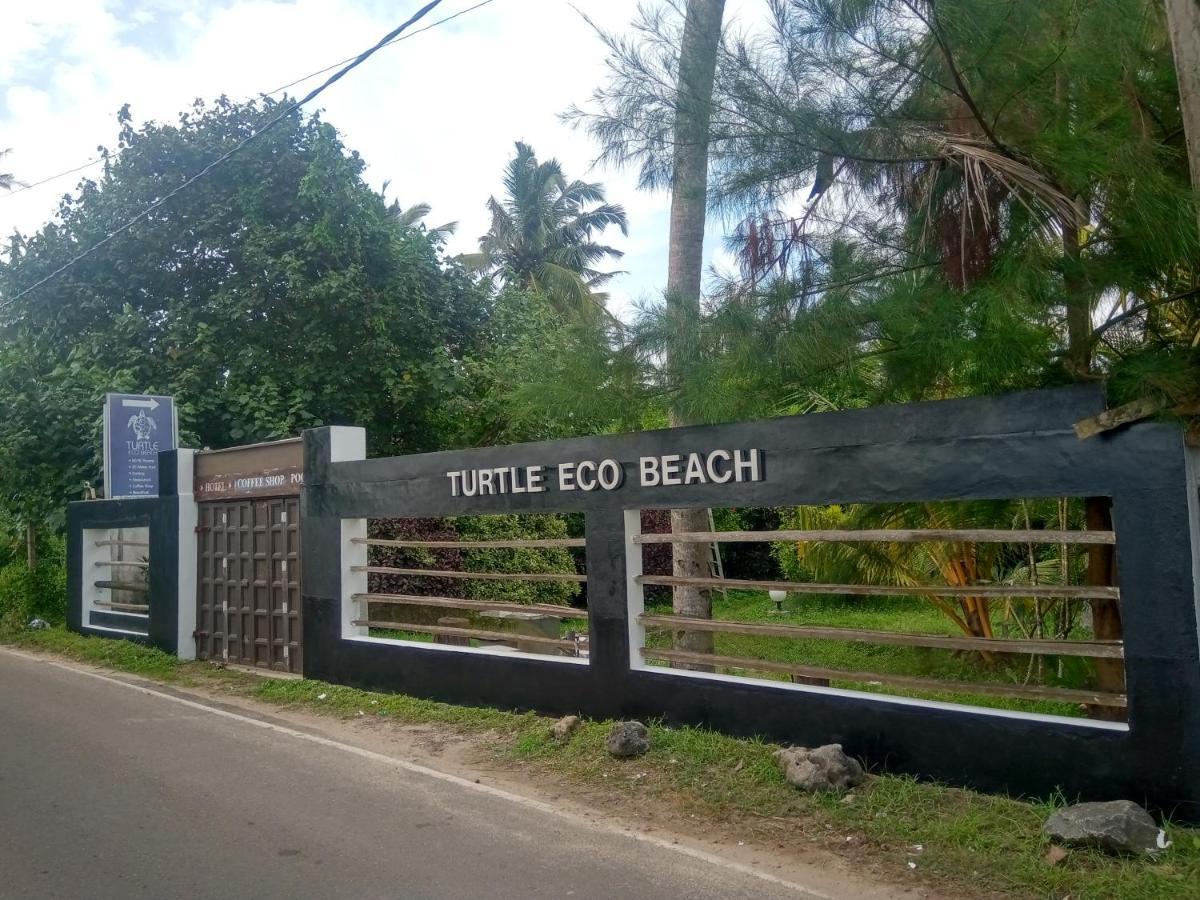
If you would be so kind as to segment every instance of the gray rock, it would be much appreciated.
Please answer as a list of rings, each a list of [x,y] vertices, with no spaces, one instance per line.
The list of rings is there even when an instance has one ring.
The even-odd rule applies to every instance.
[[[568,715],[555,722],[551,729],[551,734],[554,739],[561,743],[567,742],[582,725],[581,719],[577,716],[573,715]]]
[[[639,756],[648,751],[650,747],[647,727],[639,721],[624,721],[615,723],[605,743],[605,748],[612,756],[620,758],[629,758]]]
[[[812,749],[801,747],[791,747],[780,750],[774,753],[787,781],[798,789],[808,792],[838,792],[861,784],[865,777],[862,767],[857,761],[844,753],[840,744],[829,744]]]
[[[1059,810],[1046,821],[1043,830],[1052,840],[1069,846],[1100,849],[1112,853],[1155,853],[1169,846],[1164,832],[1145,809],[1131,801],[1119,801],[1082,803]]]

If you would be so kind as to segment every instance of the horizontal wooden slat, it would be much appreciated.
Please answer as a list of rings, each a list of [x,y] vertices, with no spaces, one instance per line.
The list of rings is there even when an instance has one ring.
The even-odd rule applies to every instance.
[[[133,592],[148,593],[149,589],[147,586],[135,583],[129,583],[104,580],[94,582],[95,587],[103,589],[126,591]]]
[[[736,668],[796,675],[806,677],[867,684],[876,683],[909,689],[964,694],[972,694],[1064,702],[1124,708],[1127,704],[1126,696],[1121,694],[1027,685],[950,681],[914,676],[858,672],[755,659],[642,647],[640,651],[643,658],[654,659],[717,667]]]
[[[945,585],[871,585],[818,583],[666,576],[638,576],[635,580],[638,584],[649,585],[709,587],[720,590],[737,589],[785,590],[793,593],[808,594],[868,596],[913,596],[1007,598],[1036,598],[1097,599],[1116,600],[1120,598],[1119,588],[1103,586]]]
[[[150,563],[147,561],[120,561],[114,560],[112,561],[96,561],[94,566],[101,567],[120,567],[125,566],[143,568],[149,568]]]
[[[450,570],[435,570],[400,568],[377,566],[351,566],[353,572],[365,572],[373,574],[388,574],[450,578],[474,580],[510,580],[547,582],[570,581],[583,583],[587,581],[587,576],[571,573],[479,573]]]
[[[127,546],[149,548],[149,541],[115,540],[97,540],[94,545],[99,547],[106,546]]]
[[[93,605],[100,607],[119,611],[138,612],[148,612],[150,608],[148,604],[113,603],[96,601]]]
[[[395,630],[434,635],[461,637],[510,642],[530,643],[568,649],[575,649],[576,645],[574,641],[506,632],[491,631],[444,626],[411,624],[365,620],[353,620],[352,625],[381,629]]]
[[[440,549],[498,549],[519,548],[540,549],[585,547],[585,539],[497,540],[471,541],[455,541],[451,540],[439,541],[370,539],[354,538],[351,543],[363,545],[403,548]]]
[[[510,611],[534,613],[560,619],[587,618],[587,610],[541,604],[525,604],[433,596],[375,593],[355,593],[351,599],[376,603],[398,605],[409,605],[480,611]]]
[[[975,529],[878,529],[844,530],[817,530],[734,531],[639,534],[633,537],[634,544],[741,542],[882,542],[905,543],[928,542],[1010,543],[1115,545],[1115,533],[1110,531]]]
[[[995,639],[893,632],[842,628],[712,620],[677,616],[640,615],[637,620],[644,625],[683,631],[742,634],[753,636],[784,637],[803,639],[820,639],[958,650],[980,650],[986,652],[1075,656],[1097,658],[1123,658],[1123,641],[1068,641]]]

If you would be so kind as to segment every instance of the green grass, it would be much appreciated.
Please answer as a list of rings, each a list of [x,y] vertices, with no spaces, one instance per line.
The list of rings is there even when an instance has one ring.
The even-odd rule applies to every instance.
[[[375,693],[313,681],[265,679],[200,663],[184,663],[160,652],[126,642],[83,637],[54,629],[0,636],[0,641],[181,685],[249,697],[277,706],[340,717],[368,716],[400,724],[436,724],[466,735],[487,736],[479,745],[494,763],[524,769],[532,778],[560,780],[607,796],[618,811],[632,812],[653,805],[681,813],[701,829],[707,823],[734,830],[740,839],[771,845],[820,846],[849,857],[853,867],[903,883],[916,879],[957,897],[989,896],[1179,900],[1200,897],[1200,830],[1167,825],[1173,848],[1153,859],[1116,858],[1089,851],[1074,851],[1057,867],[1044,861],[1049,846],[1039,829],[1055,802],[1031,803],[887,775],[874,777],[845,797],[801,795],[785,783],[771,756],[778,746],[759,740],[740,739],[699,728],[672,728],[649,721],[653,749],[641,759],[618,762],[602,751],[610,723],[588,721],[569,743],[560,746],[549,735],[550,718],[486,708],[461,707],[402,695]]]
[[[165,681],[176,681],[186,665],[175,657],[156,649],[128,641],[78,635],[61,628],[50,628],[42,630],[24,631],[13,633],[0,633],[0,643],[14,644],[25,648],[52,652],[82,662]]]
[[[716,654],[777,661],[839,670],[915,676],[954,681],[1020,684],[1027,675],[1028,656],[983,662],[977,654],[918,647],[907,647],[859,642],[720,634],[714,635]],[[765,591],[729,591],[727,595],[715,595],[713,603],[714,618],[719,620],[953,635],[961,633],[928,602],[917,598],[850,598],[790,595],[784,605],[785,615],[777,615]],[[918,691],[846,681],[833,681],[834,686],[971,705],[1077,717],[1085,714],[1077,704],[1048,701],[1015,699],[949,691]],[[1090,680],[1084,661],[1075,658],[1063,659],[1063,677],[1058,677],[1058,659],[1048,658],[1045,677],[1032,683],[1084,688]],[[657,631],[648,637],[648,646],[669,647],[669,633]],[[788,680],[787,674],[755,672],[754,676],[769,680]],[[647,611],[670,613],[668,604]]]

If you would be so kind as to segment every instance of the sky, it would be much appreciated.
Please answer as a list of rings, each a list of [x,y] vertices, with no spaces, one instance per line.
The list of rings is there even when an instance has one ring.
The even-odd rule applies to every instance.
[[[529,142],[541,158],[557,157],[569,177],[604,182],[609,200],[627,207],[630,235],[608,234],[604,239],[626,253],[617,266],[626,272],[609,285],[611,307],[627,318],[635,301],[659,298],[665,282],[669,195],[637,190],[635,173],[593,166],[599,150],[588,136],[559,118],[573,104],[582,104],[605,78],[605,47],[581,13],[606,30],[625,32],[636,14],[638,0],[495,0],[489,5],[381,51],[313,102],[368,163],[367,180],[404,204],[431,203],[430,225],[457,220],[460,228],[447,249],[454,253],[472,251],[488,226],[485,199],[501,191],[501,174],[517,140]],[[416,0],[24,0],[7,6],[0,34],[0,148],[12,148],[2,167],[28,184],[95,159],[98,146],[116,146],[116,110],[128,102],[135,121],[170,121],[196,98],[242,98],[264,93],[371,46],[420,6]],[[97,166],[41,186],[0,197],[0,234],[34,231],[53,216],[60,197]],[[477,0],[445,0],[424,22],[430,22],[474,5]],[[719,228],[710,227],[707,259],[721,256]],[[291,89],[303,93],[320,82],[316,78]]]

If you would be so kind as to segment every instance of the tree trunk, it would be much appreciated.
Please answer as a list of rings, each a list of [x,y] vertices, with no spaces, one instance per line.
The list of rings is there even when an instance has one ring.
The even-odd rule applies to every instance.
[[[680,322],[695,322],[699,315],[707,196],[708,151],[711,101],[725,0],[689,0],[681,44],[676,99],[667,291],[666,302],[686,313],[675,318]],[[676,544],[672,546],[673,571],[676,576],[707,577],[706,548],[701,544]],[[675,587],[673,594],[673,609],[676,614],[700,618],[712,618],[710,592],[694,587]],[[672,533],[708,530],[707,510],[671,510]],[[712,653],[714,645],[713,633],[684,632],[675,634],[675,647],[693,652]],[[673,408],[670,415],[671,426],[691,424],[679,408]],[[668,352],[667,369],[673,382],[678,376],[677,360]]]
[[[1075,379],[1086,380],[1092,373],[1092,332],[1090,296],[1078,270],[1081,249],[1078,240],[1078,229],[1070,223],[1063,222],[1063,242],[1066,261],[1064,284],[1067,299],[1068,367]],[[1123,626],[1117,601],[1095,599],[1090,601],[1093,623],[1093,634],[1096,640],[1123,640]],[[1087,550],[1086,584],[1090,586],[1115,585],[1115,557],[1112,546],[1090,545]],[[1124,668],[1121,660],[1097,659],[1097,691],[1124,692]],[[1084,503],[1087,530],[1111,531],[1111,500],[1106,497],[1086,497]],[[1111,707],[1091,706],[1088,713],[1094,718],[1121,718],[1120,711]]]
[[[1200,225],[1200,0],[1166,0],[1166,11],[1174,57],[1180,96],[1181,110],[1184,124],[1191,178],[1195,196],[1198,225]]]
[[[27,522],[26,529],[27,568],[31,571],[35,570],[37,566],[36,533],[36,529],[35,525]]]
[[[1123,626],[1118,601],[1093,598],[1091,605],[1094,638],[1098,640],[1123,640]],[[1116,585],[1116,563],[1112,545],[1093,545],[1088,548],[1086,583],[1090,586]],[[1123,660],[1098,658],[1095,662],[1097,673],[1097,691],[1120,693],[1125,691],[1125,682]],[[1112,529],[1111,500],[1106,497],[1088,497],[1085,501],[1086,529],[1105,531]],[[1094,718],[1123,720],[1122,711],[1111,707],[1091,706],[1088,714]]]

